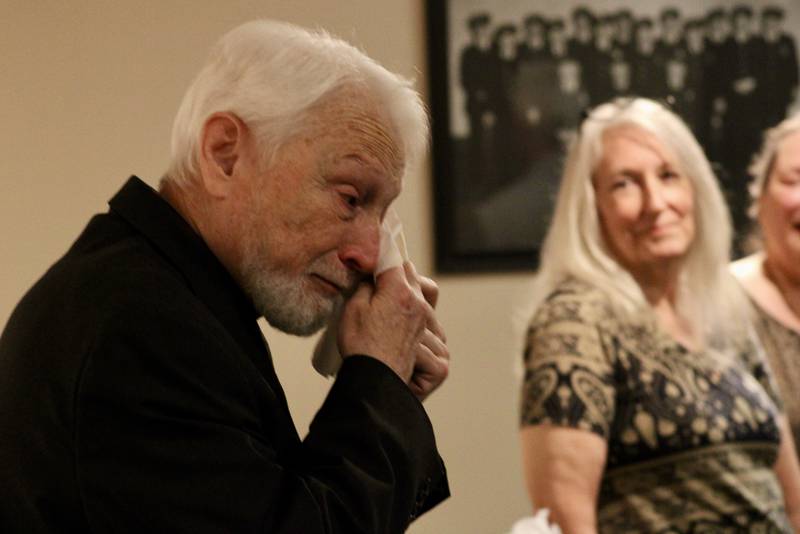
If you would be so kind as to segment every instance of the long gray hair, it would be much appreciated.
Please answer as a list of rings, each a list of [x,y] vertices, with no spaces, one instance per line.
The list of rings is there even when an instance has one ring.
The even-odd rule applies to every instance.
[[[700,333],[708,340],[723,339],[744,315],[744,303],[739,289],[727,270],[732,232],[730,217],[716,178],[699,144],[681,119],[661,104],[648,99],[637,98],[616,100],[595,108],[584,121],[568,152],[554,214],[540,254],[540,267],[534,282],[533,305],[536,309],[560,282],[569,277],[583,280],[604,291],[615,305],[628,312],[649,313],[651,309],[634,279],[617,261],[605,243],[597,211],[592,176],[602,156],[604,133],[611,128],[630,125],[649,133],[676,155],[678,168],[691,182],[694,198],[695,236],[684,261],[677,298],[678,312],[693,324],[702,326]]]

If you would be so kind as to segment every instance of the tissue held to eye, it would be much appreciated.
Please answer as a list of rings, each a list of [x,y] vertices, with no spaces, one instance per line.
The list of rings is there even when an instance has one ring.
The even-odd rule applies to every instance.
[[[380,251],[378,261],[374,275],[376,277],[387,270],[402,265],[408,258],[405,239],[400,219],[396,212],[393,208],[389,208],[382,223],[380,231]],[[342,356],[338,350],[337,333],[341,311],[341,305],[332,315],[329,324],[317,344],[312,356],[312,365],[322,376],[332,376],[336,374],[342,362]]]

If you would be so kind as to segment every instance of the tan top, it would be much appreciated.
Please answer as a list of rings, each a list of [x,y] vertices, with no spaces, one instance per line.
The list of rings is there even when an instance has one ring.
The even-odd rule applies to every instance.
[[[777,289],[763,273],[763,254],[757,254],[734,262],[731,266],[731,271],[740,282],[750,298],[754,312],[753,321],[784,402],[784,409],[791,427],[796,449],[800,455],[800,384],[800,319],[794,316]]]
[[[779,439],[775,390],[756,344],[750,337],[735,340],[727,350],[689,351],[643,315],[631,316],[613,308],[607,295],[585,283],[572,280],[562,283],[538,309],[528,331],[521,408],[521,425],[551,424],[582,429],[599,435],[608,441],[608,455],[598,498],[598,532],[791,532],[784,510],[781,490],[773,468],[778,453]]]
[[[787,327],[776,320],[754,302],[754,307],[756,314],[755,325],[760,339],[763,345],[776,382],[784,402],[784,409],[791,427],[796,449],[800,456],[800,396],[798,392],[800,388],[800,333]]]

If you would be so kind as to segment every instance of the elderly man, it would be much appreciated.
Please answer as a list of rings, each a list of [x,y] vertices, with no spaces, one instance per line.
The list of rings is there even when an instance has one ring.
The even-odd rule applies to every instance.
[[[158,193],[133,176],[111,200],[109,213],[95,216],[68,252],[34,286],[16,308],[0,340],[0,532],[140,532],[401,533],[413,519],[448,496],[447,481],[428,418],[420,402],[446,378],[449,357],[441,328],[434,315],[437,287],[407,263],[375,276],[381,221],[401,187],[402,175],[424,148],[428,129],[423,107],[410,85],[340,40],[279,22],[255,21],[235,29],[222,38],[185,96],[174,124],[172,163]],[[302,442],[297,435],[266,344],[256,322],[259,315],[284,332],[306,336],[320,329],[339,307],[338,347],[345,358],[330,392]]]

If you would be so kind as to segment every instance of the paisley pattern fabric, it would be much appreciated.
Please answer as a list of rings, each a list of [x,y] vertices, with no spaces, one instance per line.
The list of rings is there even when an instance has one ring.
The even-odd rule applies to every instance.
[[[644,314],[635,316],[618,311],[600,290],[572,279],[562,284],[536,312],[529,329],[525,354],[526,371],[521,400],[521,425],[551,424],[581,429],[601,435],[608,443],[608,455],[598,500],[598,531],[620,533],[791,532],[784,511],[781,491],[773,469],[779,444],[777,396],[758,345],[746,336],[730,342],[726,350],[690,351],[672,339]]]
[[[779,390],[784,401],[784,410],[789,420],[796,448],[800,456],[800,395],[796,394],[800,387],[800,333],[786,326],[775,319],[751,300],[754,311],[754,323],[759,337],[764,347],[767,358]]]

